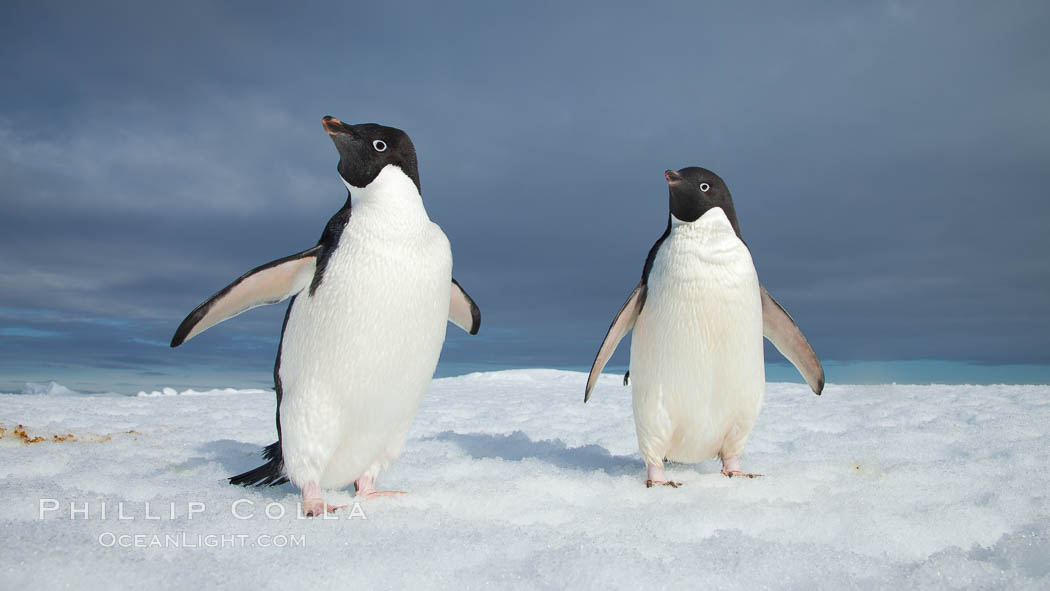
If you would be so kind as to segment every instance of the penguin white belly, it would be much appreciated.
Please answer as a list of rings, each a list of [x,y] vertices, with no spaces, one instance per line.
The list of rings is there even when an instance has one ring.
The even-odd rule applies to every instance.
[[[312,295],[305,289],[293,304],[284,333],[280,369],[283,394],[280,411],[285,469],[289,479],[301,487],[314,480],[323,488],[344,487],[367,472],[372,476],[399,455],[407,432],[432,377],[444,341],[449,309],[452,259],[448,240],[438,226],[428,221],[417,233],[388,235],[371,231],[373,220],[352,214],[338,244],[325,269],[322,283]]]
[[[674,227],[659,249],[648,278],[646,302],[634,326],[630,362],[636,430],[642,454],[648,465],[661,465],[664,459],[697,463],[723,453],[729,458],[740,454],[760,410],[764,398],[763,327],[759,284],[749,251],[737,237],[723,211],[714,207],[693,223],[674,221]]]

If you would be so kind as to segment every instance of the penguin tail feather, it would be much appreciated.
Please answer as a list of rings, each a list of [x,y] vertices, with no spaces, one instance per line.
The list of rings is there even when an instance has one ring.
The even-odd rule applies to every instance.
[[[281,442],[277,441],[265,447],[263,455],[267,461],[263,465],[238,475],[229,478],[229,482],[234,485],[246,486],[274,486],[289,482],[284,473],[284,468]]]

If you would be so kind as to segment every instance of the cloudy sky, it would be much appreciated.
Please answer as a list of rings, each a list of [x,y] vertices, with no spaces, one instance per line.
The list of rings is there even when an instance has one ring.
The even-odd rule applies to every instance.
[[[338,155],[319,124],[322,115],[402,127],[417,145],[425,206],[452,241],[456,276],[484,311],[482,334],[474,339],[450,329],[441,373],[510,366],[587,367],[611,318],[639,278],[646,251],[663,230],[668,209],[663,169],[700,165],[717,171],[730,187],[762,281],[797,319],[822,359],[834,361],[948,360],[990,364],[1050,364],[1050,35],[1050,7],[1044,2],[679,3],[296,3],[48,2],[4,2],[0,22],[0,392],[28,380],[55,378],[87,387],[208,383],[231,371],[267,382],[284,306],[253,311],[207,332],[175,351],[166,346],[176,325],[200,301],[251,267],[311,246],[346,196],[335,170]]]

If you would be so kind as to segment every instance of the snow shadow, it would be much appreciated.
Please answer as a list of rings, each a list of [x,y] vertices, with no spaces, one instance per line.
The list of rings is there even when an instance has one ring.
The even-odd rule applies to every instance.
[[[263,446],[255,444],[226,439],[207,442],[199,446],[196,450],[202,455],[188,459],[185,466],[191,468],[190,464],[194,462],[203,463],[218,463],[231,475],[239,474],[261,465],[264,461],[262,454]]]
[[[515,431],[510,434],[457,433],[452,431],[446,431],[422,439],[452,442],[476,459],[489,458],[498,458],[510,461],[520,461],[526,458],[535,458],[561,468],[585,471],[601,470],[607,474],[615,476],[626,475],[636,475],[642,465],[640,458],[632,456],[615,456],[601,446],[593,444],[570,448],[559,439],[549,440],[533,440],[521,431]]]
[[[1043,518],[1003,535],[995,544],[989,547],[974,546],[967,554],[969,559],[987,563],[1004,572],[1019,570],[1028,576],[1036,579],[1050,575],[1050,533],[1050,519]]]
[[[262,445],[226,439],[207,442],[197,447],[198,454],[175,466],[178,469],[192,470],[198,467],[210,464],[219,464],[225,473],[224,479],[247,471],[257,467],[264,463]],[[272,488],[278,490],[283,489],[282,484],[275,487],[264,486],[260,487],[250,487],[261,491]],[[276,494],[272,496],[281,496]]]

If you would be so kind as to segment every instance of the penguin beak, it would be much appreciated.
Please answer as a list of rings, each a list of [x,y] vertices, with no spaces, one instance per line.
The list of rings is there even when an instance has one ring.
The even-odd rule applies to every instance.
[[[324,116],[322,119],[322,124],[326,132],[331,136],[335,136],[341,134],[352,134],[352,130],[350,127],[339,120],[331,116]]]
[[[665,170],[665,178],[670,185],[675,184],[684,180],[682,176],[678,172],[671,170]]]

